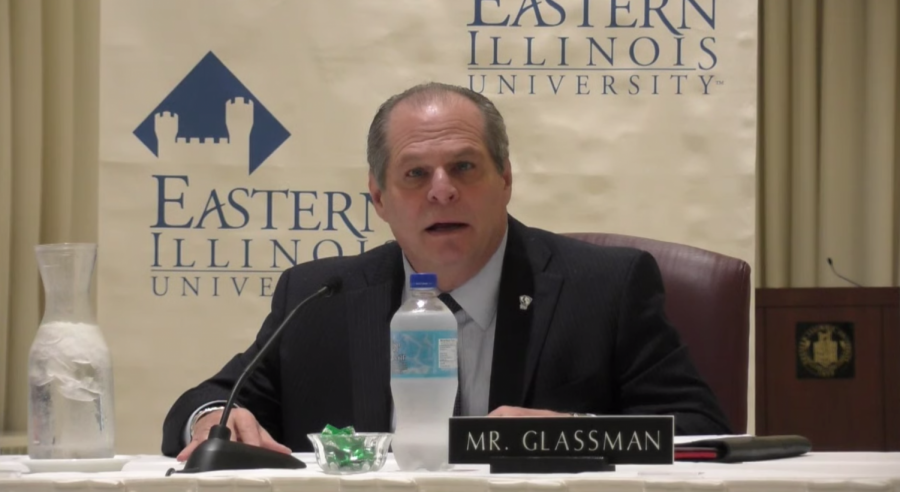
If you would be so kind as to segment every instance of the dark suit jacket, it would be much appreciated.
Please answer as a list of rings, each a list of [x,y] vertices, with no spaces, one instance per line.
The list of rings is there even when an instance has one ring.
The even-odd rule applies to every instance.
[[[503,405],[602,414],[674,414],[678,434],[719,434],[731,432],[710,388],[701,380],[675,330],[665,318],[663,284],[653,256],[634,249],[601,247],[525,226],[510,217],[506,252],[501,276],[489,398],[490,410]],[[172,407],[164,422],[162,452],[171,457],[183,448],[182,435],[188,419],[197,407],[214,400],[225,400],[241,372],[292,308],[337,273],[344,284],[340,293],[307,303],[284,330],[280,344],[263,360],[238,397],[238,404],[250,410],[275,439],[297,452],[312,450],[305,434],[320,431],[327,423],[340,427],[353,425],[357,431],[390,432],[392,410],[389,361],[389,321],[399,306],[404,279],[401,251],[397,243],[389,243],[357,256],[325,259],[302,264],[283,272],[273,295],[272,308],[253,344],[244,353],[236,355],[218,374],[183,394]],[[528,310],[519,309],[521,294],[534,298]]]

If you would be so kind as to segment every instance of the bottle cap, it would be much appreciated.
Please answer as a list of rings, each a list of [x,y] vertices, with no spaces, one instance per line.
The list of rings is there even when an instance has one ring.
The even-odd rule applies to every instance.
[[[435,289],[437,286],[437,276],[433,273],[413,273],[410,277],[410,289]]]

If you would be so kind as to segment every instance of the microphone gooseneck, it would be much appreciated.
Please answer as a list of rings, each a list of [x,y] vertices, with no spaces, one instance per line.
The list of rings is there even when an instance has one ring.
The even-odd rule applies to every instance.
[[[295,306],[278,327],[241,374],[238,380],[234,386],[225,406],[222,416],[218,425],[225,428],[228,433],[226,438],[230,438],[230,431],[227,427],[228,419],[236,397],[248,377],[254,370],[284,328],[300,308],[310,301],[322,296],[329,297],[338,291],[341,286],[341,281],[339,277],[335,277],[324,283],[322,287]]]
[[[314,299],[321,297],[328,297],[339,291],[342,285],[341,277],[333,277],[326,282],[316,291],[307,297],[291,310],[242,372],[232,389],[219,423],[211,428],[206,441],[200,444],[191,454],[180,473],[194,473],[218,470],[242,469],[277,468],[295,469],[306,467],[305,463],[290,455],[240,442],[231,441],[231,430],[226,426],[236,398],[247,379],[270,349],[281,333],[301,307]]]
[[[857,287],[863,287],[858,283],[853,281],[837,272],[833,264],[832,258],[828,256],[827,262],[831,269],[834,274],[838,277]]]

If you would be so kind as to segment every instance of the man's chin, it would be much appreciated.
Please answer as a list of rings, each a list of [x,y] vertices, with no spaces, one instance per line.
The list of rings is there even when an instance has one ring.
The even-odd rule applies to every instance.
[[[466,253],[471,253],[470,240],[466,236],[464,231],[457,231],[450,233],[432,233],[426,232],[422,238],[421,244],[426,254],[434,258],[444,258],[451,259],[455,257],[464,257]]]
[[[436,252],[430,259],[430,263],[438,267],[445,268],[455,268],[466,264],[468,259],[467,255],[458,251],[447,251],[445,252]]]
[[[466,264],[469,257],[465,252],[455,248],[450,248],[428,247],[425,255],[420,256],[419,261],[426,268],[430,270],[441,270],[449,268],[458,268]]]

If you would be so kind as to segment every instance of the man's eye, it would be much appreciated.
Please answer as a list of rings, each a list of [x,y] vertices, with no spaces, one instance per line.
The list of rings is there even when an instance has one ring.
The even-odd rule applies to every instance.
[[[474,168],[474,164],[470,162],[461,162],[456,165],[456,166],[458,170],[469,170],[473,168]]]
[[[410,177],[415,178],[424,176],[424,172],[422,169],[416,168],[418,169],[413,169],[407,172],[407,177]]]

